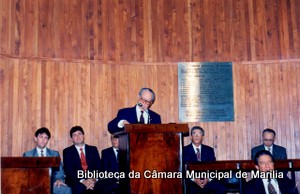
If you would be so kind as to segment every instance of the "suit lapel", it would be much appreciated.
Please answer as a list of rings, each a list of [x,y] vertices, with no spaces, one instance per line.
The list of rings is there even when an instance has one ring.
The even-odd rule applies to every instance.
[[[133,123],[138,123],[138,117],[137,119],[138,115],[137,117],[136,107],[133,107],[132,110],[134,113],[135,114],[131,114],[135,116],[134,120],[135,122]]]
[[[154,123],[158,122],[156,121],[152,110],[148,109],[148,115],[149,113],[148,119],[149,119],[148,123],[152,124],[154,121]],[[154,119],[154,120],[153,121],[153,119]]]
[[[197,156],[194,149],[192,144],[190,144],[189,153],[190,156],[192,156],[192,161],[194,162],[198,161],[197,158]],[[201,154],[202,156],[202,153]]]
[[[53,156],[50,150],[51,149],[46,148],[46,156],[50,156],[49,157]]]
[[[257,193],[262,194],[266,194],[264,186],[262,179],[257,179],[257,183],[256,181],[257,185],[258,190],[259,188],[259,192]]]
[[[278,156],[277,155],[278,153],[277,148],[277,147],[274,143],[273,146],[272,154],[275,159],[278,158],[280,157]]]
[[[205,146],[201,145],[201,161],[207,161],[206,151]]]
[[[85,146],[85,155],[88,167],[89,170],[91,166],[91,162],[93,162],[89,160],[92,160],[92,157],[93,156],[89,157],[90,151],[89,147],[90,148],[86,143]]]
[[[257,151],[264,150],[265,150],[264,144],[263,143],[260,147],[260,150]]]
[[[80,156],[75,146],[76,145],[72,145],[72,153],[73,151],[72,156],[73,154],[75,158],[72,159],[74,159],[74,163],[76,164],[78,169],[81,169],[81,165]]]
[[[37,150],[37,149],[36,147],[33,151],[33,157],[39,157]]]
[[[114,169],[118,169],[118,163],[117,158],[114,151],[113,147],[111,147],[110,150],[110,156],[109,157],[111,158],[112,162],[112,168]]]
[[[116,162],[113,164],[117,164],[118,162],[118,161],[113,148],[112,147],[112,151],[113,157],[116,159],[114,161]],[[119,154],[119,153],[118,152],[118,154]]]

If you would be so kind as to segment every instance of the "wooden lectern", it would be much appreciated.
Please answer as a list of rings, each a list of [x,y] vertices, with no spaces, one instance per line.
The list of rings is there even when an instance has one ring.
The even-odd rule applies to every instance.
[[[49,168],[54,167],[59,167],[60,163],[60,157],[1,157],[1,193],[10,194],[42,194],[40,193],[46,194],[50,194],[50,188],[51,178],[49,174]]]
[[[119,134],[119,159],[120,171],[125,173],[127,175],[125,179],[120,179],[120,186],[122,193],[140,194],[149,193],[180,194],[183,193],[183,178],[179,177],[183,169],[182,159],[183,137],[183,133],[188,133],[189,129],[187,124],[130,124],[125,126],[125,133]]]

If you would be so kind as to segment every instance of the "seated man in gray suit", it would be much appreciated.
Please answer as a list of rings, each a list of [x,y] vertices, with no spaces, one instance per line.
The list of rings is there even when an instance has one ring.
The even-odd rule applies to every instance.
[[[24,153],[22,157],[60,157],[59,151],[55,151],[50,149],[46,147],[49,140],[51,136],[50,131],[46,128],[44,128],[44,127],[39,129],[35,132],[35,136],[34,140],[35,140],[37,146],[33,149]],[[71,194],[71,188],[67,186],[64,182],[65,176],[62,163],[61,162],[59,169],[52,168],[51,170],[52,172],[51,183],[52,181],[53,185],[52,189],[54,194]]]
[[[254,157],[256,153],[262,150],[266,150],[270,152],[275,160],[280,160],[287,159],[287,157],[286,148],[282,147],[283,146],[276,145],[274,144],[276,136],[276,132],[272,129],[271,129],[268,128],[263,130],[262,135],[263,140],[263,144],[255,147],[251,149],[251,159],[254,160]]]

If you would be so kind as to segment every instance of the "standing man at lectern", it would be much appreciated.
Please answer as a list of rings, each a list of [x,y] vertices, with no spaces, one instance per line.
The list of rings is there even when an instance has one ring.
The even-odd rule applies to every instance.
[[[52,150],[46,147],[48,142],[51,137],[51,133],[50,132],[47,128],[43,127],[44,128],[39,128],[35,133],[35,137],[34,139],[36,143],[36,148],[33,149],[24,153],[23,152],[23,157],[60,157],[60,155],[58,151]],[[51,190],[52,190],[54,194],[71,194],[71,188],[69,187],[64,183],[65,175],[63,168],[62,162],[61,161],[59,169],[52,168],[51,171],[52,176],[51,179],[51,186],[53,186]]]
[[[216,161],[216,159],[214,151],[212,147],[202,144],[204,137],[205,134],[204,129],[199,126],[195,126],[191,128],[191,136],[190,136],[192,143],[184,147],[183,152],[183,164],[198,162],[211,162]],[[214,179],[202,178],[191,178],[193,179],[186,178],[187,192],[188,193],[192,194],[212,192],[216,194],[221,194],[226,193],[225,190],[226,190],[224,185],[219,181]]]
[[[124,130],[124,125],[127,124],[135,124],[139,123],[144,124],[161,124],[161,119],[160,115],[150,110],[151,105],[154,104],[155,100],[155,94],[153,90],[149,88],[143,88],[139,91],[137,104],[133,107],[120,109],[117,114],[117,115],[118,116],[108,123],[108,131],[112,134],[119,132]]]

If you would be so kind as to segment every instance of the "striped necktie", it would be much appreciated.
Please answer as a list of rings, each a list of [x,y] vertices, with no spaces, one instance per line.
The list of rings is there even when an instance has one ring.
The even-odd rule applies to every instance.
[[[196,151],[197,159],[199,161],[201,161],[200,149],[198,148],[196,148],[197,153]]]
[[[268,179],[268,190],[269,194],[277,194],[277,193],[274,187],[271,182],[271,179]]]

